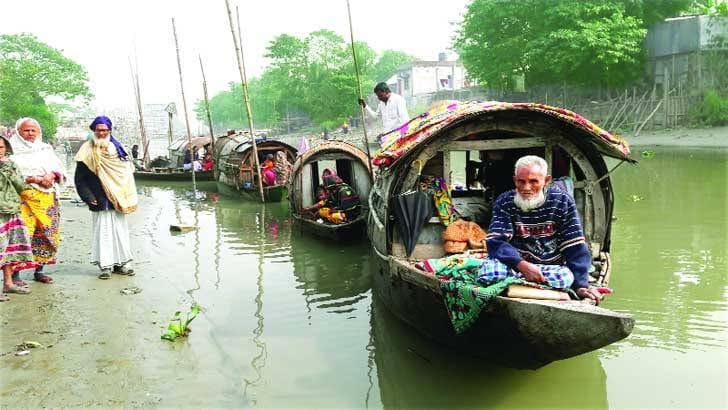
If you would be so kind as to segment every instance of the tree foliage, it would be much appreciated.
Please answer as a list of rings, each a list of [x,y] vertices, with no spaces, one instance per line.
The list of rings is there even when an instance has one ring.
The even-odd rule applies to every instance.
[[[692,4],[691,0],[625,0],[617,1],[595,0],[474,0],[468,7],[455,41],[455,46],[468,72],[481,82],[495,88],[512,89],[516,77],[523,75],[528,86],[555,84],[620,86],[635,80],[642,76],[645,58],[643,43],[649,26],[669,16],[677,14]]]
[[[315,123],[326,128],[335,128],[356,113],[358,92],[351,46],[344,38],[330,30],[319,30],[302,37],[282,34],[274,38],[267,47],[266,57],[270,60],[270,64],[259,78],[248,81],[255,127],[271,127],[276,125],[291,112],[303,113]],[[394,74],[399,66],[413,59],[400,51],[387,50],[379,57],[365,42],[356,42],[355,46],[363,92],[368,93],[377,81],[382,81]],[[214,124],[219,127],[234,128],[247,125],[247,119],[242,102],[242,93],[238,82],[228,90],[213,97],[210,103],[211,114]],[[198,102],[197,111],[199,118],[204,118],[204,104]]]
[[[416,58],[401,51],[391,50],[385,50],[378,59],[374,67],[373,79],[377,82],[386,81],[394,74],[397,72],[398,68],[415,60]]]
[[[60,51],[40,41],[30,33],[0,35],[0,122],[12,123],[19,118],[27,116],[36,118],[43,128],[44,137],[49,138],[55,134],[56,124],[56,115],[47,103],[47,97],[57,97],[67,100],[79,98],[90,99],[92,95],[87,85],[88,77],[83,67],[67,57]]]

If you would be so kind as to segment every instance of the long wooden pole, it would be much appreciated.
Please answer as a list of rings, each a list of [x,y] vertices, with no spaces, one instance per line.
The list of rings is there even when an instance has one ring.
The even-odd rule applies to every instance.
[[[138,71],[135,71],[129,58],[129,64],[132,77],[134,92],[138,111],[140,135],[142,144],[143,154],[142,162],[144,169],[149,169],[148,141],[146,135],[143,114],[143,106],[141,101]]]
[[[205,106],[206,115],[208,123],[211,140],[211,151],[215,153],[215,140],[212,120],[211,119],[211,115],[209,107],[209,103],[207,87],[206,79],[205,75],[202,60],[200,55],[199,59],[203,83],[203,91]]]
[[[184,90],[182,69],[181,66],[180,55],[176,30],[175,21],[172,17],[172,25],[175,44],[178,70],[180,82],[180,86],[185,117],[186,129],[188,140],[188,146],[192,163],[192,180],[194,193],[196,199],[196,179],[194,165],[195,156],[191,142],[191,132],[186,101]]]
[[[354,38],[350,4],[349,0],[347,0],[347,7],[350,31],[351,45],[354,63],[355,72],[357,83],[358,98],[363,100],[362,87],[359,72],[358,60],[356,54]],[[368,140],[367,132],[366,128],[365,107],[358,104],[360,107],[360,111],[362,123],[364,144],[369,163],[370,171],[372,168],[372,162]]]
[[[258,155],[253,124],[252,115],[248,90],[246,73],[244,63],[244,58],[242,49],[238,41],[239,40],[235,33],[234,24],[230,7],[229,0],[225,0],[226,7],[229,19],[229,23],[234,44],[237,62],[241,79],[241,83],[243,91],[248,121],[249,129],[254,156],[254,163],[257,170],[258,178],[258,185],[261,202],[265,202],[260,165]],[[238,15],[238,27],[239,25],[239,13]]]

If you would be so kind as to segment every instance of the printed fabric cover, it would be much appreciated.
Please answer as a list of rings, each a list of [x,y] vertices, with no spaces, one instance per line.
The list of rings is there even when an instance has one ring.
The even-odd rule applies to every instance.
[[[517,110],[539,112],[555,117],[581,128],[602,140],[613,155],[620,158],[627,159],[630,152],[627,142],[622,138],[608,131],[604,130],[580,115],[566,109],[535,103],[514,103],[491,101],[484,102],[478,101],[463,102],[455,101],[447,101],[433,107],[428,111],[415,117],[398,128],[380,136],[381,148],[376,154],[373,160],[374,165],[381,168],[389,167],[410,150],[426,140],[431,136],[455,121],[489,112],[512,110]]]

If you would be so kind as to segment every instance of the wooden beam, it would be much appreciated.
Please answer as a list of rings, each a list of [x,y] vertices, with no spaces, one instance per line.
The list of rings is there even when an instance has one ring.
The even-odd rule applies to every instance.
[[[526,138],[500,139],[460,141],[453,141],[447,144],[447,149],[454,151],[475,151],[501,149],[511,149],[522,148],[543,147],[547,141],[541,137],[528,137]]]

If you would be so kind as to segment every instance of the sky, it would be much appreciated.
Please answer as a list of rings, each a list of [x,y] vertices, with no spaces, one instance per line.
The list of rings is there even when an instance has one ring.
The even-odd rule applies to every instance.
[[[190,116],[196,101],[202,99],[202,80],[198,57],[202,58],[210,97],[228,88],[228,82],[240,82],[229,23],[224,0],[0,0],[0,34],[28,32],[88,69],[90,87],[95,96],[92,107],[100,111],[115,109],[135,110],[135,104],[129,62],[137,61],[142,99],[144,104],[176,102],[181,115],[182,103],[171,19],[175,19],[181,57],[184,90]],[[420,0],[350,0],[355,40],[367,42],[377,53],[387,49],[401,50],[423,60],[436,60],[439,52],[451,50],[452,38],[470,0],[449,0],[438,7]],[[266,66],[265,48],[273,38],[284,33],[301,37],[320,29],[331,29],[349,40],[349,29],[346,0],[229,0],[234,16],[235,6],[239,6],[247,76],[251,78],[261,74]]]

